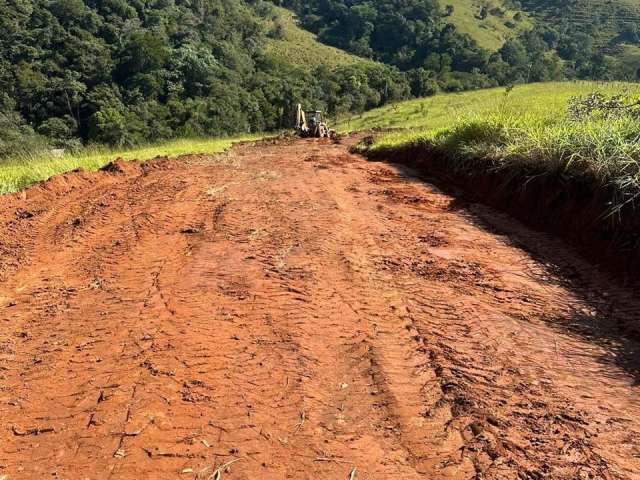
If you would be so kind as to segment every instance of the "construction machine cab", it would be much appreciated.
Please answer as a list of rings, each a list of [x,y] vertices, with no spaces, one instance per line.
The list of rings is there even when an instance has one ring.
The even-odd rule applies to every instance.
[[[312,115],[309,122],[311,126],[315,126],[322,123],[322,112],[318,110],[316,110]]]

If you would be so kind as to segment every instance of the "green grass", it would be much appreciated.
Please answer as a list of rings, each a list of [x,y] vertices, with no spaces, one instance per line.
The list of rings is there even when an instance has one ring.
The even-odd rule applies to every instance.
[[[516,21],[513,17],[518,11],[507,9],[500,0],[443,0],[441,6],[452,5],[454,9],[452,16],[447,20],[454,24],[460,32],[470,35],[481,46],[491,51],[496,51],[503,45],[506,39],[528,29],[532,28],[532,22],[524,12],[520,12],[522,16],[522,21]],[[477,18],[483,5],[487,5],[489,9],[496,7],[504,12],[502,16],[489,14],[483,21]],[[514,27],[510,28],[508,23],[512,23]]]
[[[15,192],[41,181],[46,180],[55,175],[71,171],[79,168],[90,171],[96,171],[117,158],[145,161],[158,156],[174,157],[186,154],[210,154],[222,152],[231,147],[236,142],[248,140],[258,140],[259,136],[247,136],[245,137],[218,139],[182,139],[128,149],[109,149],[102,147],[90,147],[76,154],[56,158],[44,153],[0,160],[0,194]]]
[[[640,121],[628,118],[604,121],[596,118],[577,122],[568,118],[567,103],[572,96],[583,95],[597,90],[609,94],[627,91],[640,96],[640,84],[579,82],[575,83],[551,83],[520,86],[507,93],[505,88],[436,96],[386,107],[343,122],[339,126],[341,130],[357,130],[365,127],[404,128],[384,135],[371,146],[365,148],[365,153],[373,155],[389,155],[410,149],[437,152],[450,159],[449,165],[454,170],[473,175],[499,170],[507,170],[524,175],[558,174],[588,184],[595,190],[604,188],[612,192],[611,213],[628,203],[640,199]]]
[[[281,25],[282,33],[282,38],[270,38],[267,43],[266,50],[267,54],[281,61],[297,65],[307,70],[311,70],[320,66],[334,67],[364,63],[371,63],[371,61],[348,53],[342,50],[320,43],[314,34],[305,30],[298,26],[295,16],[292,12],[283,8],[276,7],[279,16],[267,26],[273,28],[277,25]]]
[[[429,130],[452,126],[457,120],[490,114],[498,111],[517,116],[522,114],[539,119],[544,118],[554,120],[560,115],[565,116],[567,101],[573,96],[586,94],[596,90],[612,93],[626,89],[640,91],[640,85],[628,83],[564,82],[550,82],[517,86],[507,95],[504,88],[498,88],[450,94],[444,94],[390,105],[364,113],[358,116],[342,119],[337,126],[338,131],[345,133],[351,131],[392,128]]]
[[[481,46],[490,51],[495,51],[501,47],[506,39],[532,28],[534,24],[557,26],[559,19],[570,24],[572,29],[580,29],[598,18],[601,23],[591,34],[597,46],[604,46],[621,33],[621,27],[626,23],[637,23],[640,19],[640,0],[577,0],[573,2],[567,2],[563,0],[523,0],[521,10],[509,8],[505,0],[443,0],[440,6],[452,5],[454,9],[453,15],[447,20],[454,24],[460,32],[468,34]],[[498,14],[489,14],[483,21],[477,17],[484,4],[490,9],[497,7],[502,13]],[[521,21],[513,20],[516,13],[521,13]]]

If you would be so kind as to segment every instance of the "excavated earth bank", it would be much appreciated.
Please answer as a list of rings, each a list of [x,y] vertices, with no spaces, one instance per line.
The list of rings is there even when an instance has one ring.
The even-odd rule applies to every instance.
[[[445,155],[418,147],[409,147],[392,154],[371,154],[370,159],[396,162],[413,167],[424,174],[433,175],[450,185],[455,185],[463,189],[466,196],[506,212],[534,227],[558,235],[576,247],[594,263],[598,263],[600,267],[612,273],[632,280],[638,277],[640,269],[640,215],[634,203],[628,203],[614,214],[610,213],[614,194],[608,189],[595,190],[591,184],[557,174],[540,175],[507,169],[493,172],[465,173],[455,170],[455,163]]]

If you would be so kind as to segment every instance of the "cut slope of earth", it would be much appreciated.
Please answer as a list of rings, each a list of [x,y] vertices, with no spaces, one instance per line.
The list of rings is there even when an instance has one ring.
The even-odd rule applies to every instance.
[[[69,174],[4,199],[0,205],[0,418],[0,475],[15,480],[47,477],[132,479],[145,478],[211,478],[219,470],[228,479],[336,478],[377,479],[640,478],[640,415],[637,344],[625,334],[635,327],[640,310],[636,296],[600,275],[559,242],[525,228],[505,215],[451,196],[400,167],[368,162],[339,145],[297,140],[287,144],[241,146],[220,157],[196,156],[138,164],[116,163],[103,172]]]
[[[602,113],[579,119],[569,113],[569,99],[597,92],[606,96],[622,95],[631,109],[640,97],[637,84],[614,83],[600,84],[585,82],[540,84],[447,95],[398,104],[348,120],[340,126],[345,129],[360,128],[364,125],[391,128],[414,127],[380,135],[375,142],[360,147],[371,157],[393,158],[421,168],[428,173],[445,175],[484,201],[502,205],[528,222],[563,236],[609,268],[620,268],[634,274],[640,262],[640,248],[637,203],[640,198],[640,148],[638,122],[631,114],[609,119]]]

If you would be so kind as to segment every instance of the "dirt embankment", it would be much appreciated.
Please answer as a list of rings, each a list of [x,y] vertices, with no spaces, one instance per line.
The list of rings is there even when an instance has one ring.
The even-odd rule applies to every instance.
[[[580,249],[585,256],[605,270],[632,280],[637,277],[640,270],[640,216],[635,204],[629,203],[612,215],[613,193],[606,189],[594,190],[592,183],[582,183],[574,177],[569,179],[560,174],[529,175],[520,171],[503,170],[473,174],[456,170],[455,162],[440,153],[410,146],[393,154],[370,155],[370,159],[397,162],[413,167],[425,174],[437,177],[450,186],[455,185],[463,189],[466,196],[506,212],[536,228],[558,235]]]
[[[218,157],[198,156],[112,166],[104,172],[67,174],[19,194],[1,198],[0,220],[0,476],[9,480],[43,478],[134,479],[479,479],[640,479],[640,422],[638,344],[621,334],[617,326],[639,320],[640,304],[631,291],[613,285],[554,238],[528,230],[508,215],[447,195],[406,168],[369,162],[347,152],[347,146],[308,141],[256,146],[244,145]]]

